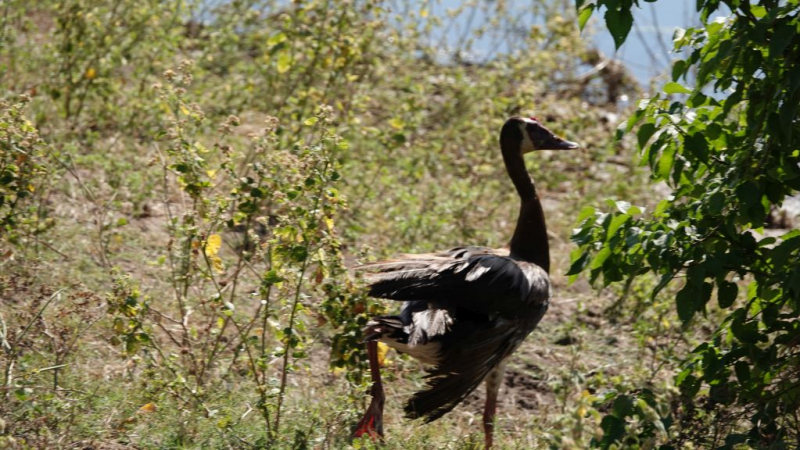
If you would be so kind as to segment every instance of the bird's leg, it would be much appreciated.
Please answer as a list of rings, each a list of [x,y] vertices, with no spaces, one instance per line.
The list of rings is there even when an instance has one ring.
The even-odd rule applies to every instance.
[[[358,438],[366,434],[374,440],[383,439],[383,410],[385,399],[380,373],[380,366],[378,358],[377,340],[367,341],[367,350],[370,367],[371,377],[373,382],[371,390],[372,400],[363,417],[358,424],[352,435],[353,438]]]
[[[505,370],[505,361],[503,361],[493,370],[489,374],[486,379],[486,400],[483,417],[483,421],[485,437],[485,447],[487,450],[491,448],[493,444],[493,437],[494,425],[499,389],[502,384]]]

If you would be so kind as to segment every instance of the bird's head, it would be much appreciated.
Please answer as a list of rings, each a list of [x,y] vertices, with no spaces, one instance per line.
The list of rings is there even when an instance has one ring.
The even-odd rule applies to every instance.
[[[518,136],[520,152],[524,154],[534,151],[541,150],[564,150],[577,149],[579,144],[564,139],[557,136],[551,131],[543,125],[534,117],[528,117],[514,116],[507,121],[504,128],[509,127],[508,131]]]

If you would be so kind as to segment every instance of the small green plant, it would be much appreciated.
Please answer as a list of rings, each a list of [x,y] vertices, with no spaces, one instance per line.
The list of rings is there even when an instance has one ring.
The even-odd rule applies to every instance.
[[[51,171],[47,162],[47,146],[40,137],[37,129],[23,114],[24,108],[31,98],[23,95],[14,103],[0,99],[0,238],[3,245],[10,243],[20,244],[33,241],[53,225],[53,221],[47,217],[47,210],[42,203],[43,193],[47,188]],[[3,253],[0,258],[5,259],[12,255],[12,249],[0,247]]]

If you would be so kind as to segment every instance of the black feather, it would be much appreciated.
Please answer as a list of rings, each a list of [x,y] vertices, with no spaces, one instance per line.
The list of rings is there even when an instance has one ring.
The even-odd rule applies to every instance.
[[[534,328],[545,312],[549,298],[549,278],[543,270],[534,264],[500,255],[487,248],[465,247],[431,255],[415,255],[400,260],[380,263],[362,267],[370,284],[369,294],[374,297],[406,301],[400,315],[379,317],[371,320],[366,334],[414,355],[415,349],[428,345],[437,345],[439,350],[434,365],[427,370],[425,389],[414,394],[405,407],[407,417],[433,421],[450,411],[477,387],[489,373],[518,347],[526,335]]]

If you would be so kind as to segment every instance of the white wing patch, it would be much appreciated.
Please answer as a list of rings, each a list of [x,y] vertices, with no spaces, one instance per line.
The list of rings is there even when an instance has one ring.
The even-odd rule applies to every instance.
[[[466,275],[465,280],[469,282],[474,281],[480,278],[484,274],[490,271],[492,269],[489,267],[479,265],[481,264],[476,264],[470,272]]]

